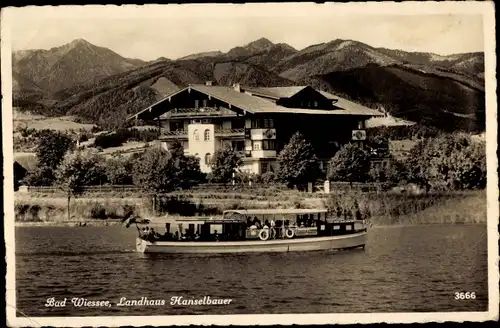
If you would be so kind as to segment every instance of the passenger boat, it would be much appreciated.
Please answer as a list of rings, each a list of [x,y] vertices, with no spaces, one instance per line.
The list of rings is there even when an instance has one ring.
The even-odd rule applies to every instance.
[[[290,252],[324,250],[339,250],[365,247],[367,231],[367,223],[363,220],[349,220],[328,217],[327,210],[299,209],[250,209],[246,210],[226,210],[220,218],[203,217],[169,220],[159,223],[165,227],[165,234],[156,233],[153,228],[138,228],[140,233],[136,241],[137,252],[148,253],[217,253]],[[172,224],[177,225],[176,233],[171,232]]]

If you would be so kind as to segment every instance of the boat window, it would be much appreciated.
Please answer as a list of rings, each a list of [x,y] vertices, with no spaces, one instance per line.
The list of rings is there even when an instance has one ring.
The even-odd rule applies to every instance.
[[[340,230],[340,226],[338,225],[334,225],[333,228],[335,230]]]
[[[223,229],[222,228],[222,224],[211,224],[210,227],[210,233],[213,234],[214,234],[216,230],[218,234],[221,234]]]
[[[351,229],[352,231],[352,225],[346,225],[346,230],[350,231]]]

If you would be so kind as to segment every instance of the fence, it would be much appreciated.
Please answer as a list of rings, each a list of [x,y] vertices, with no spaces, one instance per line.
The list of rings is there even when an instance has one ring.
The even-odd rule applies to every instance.
[[[192,192],[249,192],[251,193],[263,190],[285,191],[290,190],[285,184],[273,183],[268,184],[260,183],[237,183],[233,184],[211,183],[206,183],[194,186],[188,190]],[[315,185],[309,185],[308,192],[315,193],[324,193],[350,191],[352,190],[364,192],[369,192],[387,190],[387,186],[382,183],[360,183],[338,182],[325,182]],[[100,186],[90,186],[84,187],[83,192],[88,193],[137,192],[143,192],[140,187],[133,185],[102,185]],[[19,191],[25,193],[43,193],[47,194],[64,193],[64,191],[61,187],[53,186],[20,186]]]
[[[83,188],[83,193],[96,193],[125,192],[137,192],[141,191],[141,188],[133,185],[104,185],[100,186],[88,186]],[[39,193],[61,193],[65,192],[63,188],[55,186],[21,186],[19,189],[20,192]]]

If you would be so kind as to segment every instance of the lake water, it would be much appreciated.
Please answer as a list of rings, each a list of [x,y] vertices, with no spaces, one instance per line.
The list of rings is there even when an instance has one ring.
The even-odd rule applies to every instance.
[[[117,226],[103,227],[16,227],[16,280],[18,316],[156,315],[189,314],[295,313],[408,312],[487,311],[488,302],[487,273],[487,245],[485,225],[461,225],[457,226],[422,226],[375,228],[370,229],[366,249],[342,252],[317,252],[243,255],[163,255],[152,256],[134,252],[136,231]],[[172,296],[182,296],[186,298],[232,298],[231,304],[218,306],[191,306],[169,305]],[[130,299],[164,299],[165,306],[119,307],[115,305],[123,297]],[[91,308],[72,306],[69,300],[74,297],[92,300],[109,300],[113,305],[109,307]],[[68,298],[68,306],[59,308],[44,307],[46,300],[51,297],[60,300]],[[455,292],[475,292],[475,300],[455,300]]]

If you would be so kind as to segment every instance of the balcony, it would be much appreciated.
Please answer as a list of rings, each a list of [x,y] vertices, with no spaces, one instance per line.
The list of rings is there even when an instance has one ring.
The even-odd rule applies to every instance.
[[[175,108],[160,116],[160,119],[176,118],[193,117],[198,117],[221,116],[236,116],[236,113],[226,108],[220,107],[202,107],[198,108]]]
[[[176,131],[162,131],[162,133],[160,137],[160,140],[166,140],[183,139],[187,139],[188,137],[188,132],[186,131],[178,130]]]
[[[225,138],[232,137],[244,137],[245,133],[245,129],[244,128],[241,128],[237,129],[215,129],[215,137],[227,137]]]

